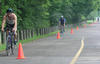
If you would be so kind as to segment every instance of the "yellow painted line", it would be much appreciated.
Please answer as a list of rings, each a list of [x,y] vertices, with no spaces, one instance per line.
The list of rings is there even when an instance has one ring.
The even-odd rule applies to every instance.
[[[75,63],[80,55],[84,47],[84,40],[81,40],[81,46],[79,50],[74,57],[70,63],[71,64],[75,64]]]

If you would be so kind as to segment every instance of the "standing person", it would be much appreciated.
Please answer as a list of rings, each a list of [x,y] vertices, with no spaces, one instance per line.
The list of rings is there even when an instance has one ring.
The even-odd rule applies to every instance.
[[[65,32],[65,24],[66,20],[62,15],[59,20],[60,32],[61,33]]]
[[[15,35],[15,40],[14,44],[16,45],[17,39],[17,32],[16,34],[17,28],[17,16],[14,14],[12,9],[11,8],[8,8],[7,12],[6,10],[6,13],[3,18],[2,22],[2,26],[1,31],[4,32],[4,27],[6,22],[6,27],[5,28],[7,36],[9,31],[10,29],[15,33],[14,37]]]

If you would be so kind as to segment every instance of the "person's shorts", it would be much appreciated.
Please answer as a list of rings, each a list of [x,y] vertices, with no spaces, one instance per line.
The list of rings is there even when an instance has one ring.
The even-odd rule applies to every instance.
[[[7,24],[5,28],[5,31],[10,30],[11,32],[14,27],[14,24]]]

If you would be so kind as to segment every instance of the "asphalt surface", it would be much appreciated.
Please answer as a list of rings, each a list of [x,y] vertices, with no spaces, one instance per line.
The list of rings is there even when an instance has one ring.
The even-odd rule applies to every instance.
[[[58,35],[55,35],[45,38],[33,41],[34,42],[27,43],[23,45],[23,48],[25,59],[18,60],[16,59],[18,54],[18,50],[16,48],[15,53],[15,55],[10,56],[6,56],[5,54],[5,50],[4,52],[0,52],[0,64],[70,64],[72,61],[74,57],[77,53],[79,50],[81,46],[81,40],[84,40],[84,45],[83,50],[80,51],[82,51],[79,56],[76,60],[78,60],[74,63],[77,64],[100,64],[100,23],[96,24],[95,24],[87,26],[86,28],[82,27],[80,28],[79,26],[79,30],[74,29],[74,34],[70,34],[70,30],[65,30],[67,31],[63,34],[61,34],[61,38],[57,40],[56,37]]]

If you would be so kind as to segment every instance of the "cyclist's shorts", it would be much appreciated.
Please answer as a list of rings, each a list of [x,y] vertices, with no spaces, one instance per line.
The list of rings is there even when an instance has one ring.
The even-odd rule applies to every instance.
[[[5,30],[12,30],[14,28],[14,24],[7,24],[5,28]]]
[[[64,26],[64,24],[61,24],[61,26]]]

